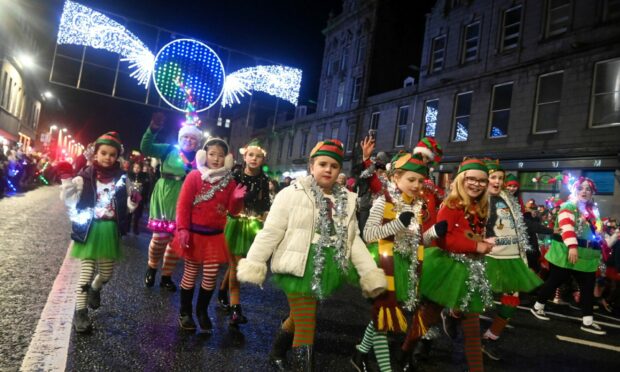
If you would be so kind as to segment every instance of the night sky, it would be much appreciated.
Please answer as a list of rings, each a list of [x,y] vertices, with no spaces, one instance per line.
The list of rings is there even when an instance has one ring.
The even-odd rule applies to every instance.
[[[342,0],[262,0],[258,1],[242,0],[215,1],[163,0],[80,0],[81,4],[127,17],[260,57],[302,69],[303,74],[300,103],[305,103],[309,100],[316,100],[324,45],[324,38],[321,32],[326,25],[330,11],[339,14],[341,10]],[[52,123],[62,123],[85,144],[104,132],[111,130],[119,131],[123,140],[129,148],[137,147],[154,108],[121,101],[48,83],[49,87],[59,99],[59,103],[46,105],[40,124],[41,128],[46,128]],[[54,0],[49,3],[50,25],[53,29],[54,39],[64,1]],[[171,112],[170,123],[181,119],[181,114],[176,119]]]

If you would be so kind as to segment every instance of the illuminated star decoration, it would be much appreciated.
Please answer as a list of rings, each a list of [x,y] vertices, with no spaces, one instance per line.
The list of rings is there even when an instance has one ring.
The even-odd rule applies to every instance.
[[[185,121],[182,125],[194,125],[198,127],[200,126],[201,122],[196,112],[196,110],[193,96],[190,88],[187,88],[183,82],[182,83],[178,77],[175,81],[178,86],[185,94],[186,98]]]
[[[72,44],[102,49],[122,55],[121,61],[129,61],[129,68],[135,70],[129,75],[147,88],[152,77],[159,94],[164,101],[179,111],[186,111],[181,102],[175,105],[174,99],[184,99],[177,91],[173,91],[174,79],[181,77],[187,87],[192,91],[195,101],[195,108],[197,112],[208,109],[222,97],[221,104],[228,106],[240,102],[240,98],[254,91],[261,91],[297,105],[301,79],[301,70],[284,66],[260,66],[244,68],[225,77],[225,73],[221,61],[215,52],[199,41],[188,39],[179,39],[167,44],[155,55],[133,34],[117,22],[98,12],[72,1],[66,1],[61,18],[57,40],[57,44]],[[190,70],[197,70],[202,73],[197,74]],[[213,56],[208,55],[207,49],[212,52]],[[167,58],[176,53],[173,58]]]

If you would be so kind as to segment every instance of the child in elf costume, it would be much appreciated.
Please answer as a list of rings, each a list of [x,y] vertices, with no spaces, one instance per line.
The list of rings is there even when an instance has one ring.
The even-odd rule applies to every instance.
[[[353,279],[355,272],[359,273],[359,282],[364,293],[370,297],[375,297],[386,289],[387,284],[383,270],[378,268],[359,235],[355,213],[356,195],[335,183],[343,164],[344,148],[339,140],[326,140],[318,143],[310,153],[310,175],[300,179],[277,194],[263,228],[256,237],[245,259],[240,260],[237,274],[240,281],[261,285],[265,279],[267,268],[266,262],[271,258],[271,268],[276,285],[286,293],[290,307],[290,315],[283,323],[274,343],[270,357],[272,364],[282,371],[285,367],[286,354],[292,343],[295,371],[313,371],[313,348],[315,332],[317,300],[323,299],[331,295],[348,279]]]
[[[88,307],[95,309],[100,307],[102,286],[110,280],[116,261],[121,257],[120,244],[120,236],[126,225],[127,210],[133,211],[137,205],[130,200],[127,195],[124,173],[121,169],[118,159],[122,152],[122,145],[116,132],[108,132],[97,139],[95,143],[93,164],[83,168],[75,178],[71,179],[69,174],[62,175],[61,197],[70,209],[73,244],[70,255],[80,260],[80,276],[78,280],[76,295],[77,296],[74,326],[78,333],[90,332],[92,323],[88,315]],[[99,270],[95,276],[96,266]]]
[[[364,232],[364,238],[369,244],[368,248],[388,278],[388,290],[374,300],[372,320],[366,329],[362,342],[357,346],[351,362],[359,371],[366,368],[368,351],[373,347],[381,372],[392,371],[388,345],[387,332],[404,333],[407,329],[407,323],[401,307],[411,311],[416,307],[418,298],[418,250],[422,242],[422,229],[421,222],[426,206],[421,191],[429,170],[421,156],[404,153],[399,153],[393,158],[389,172],[391,177],[386,192],[374,201]],[[424,240],[428,242],[437,237],[434,226],[424,233]],[[445,234],[445,222],[442,230]]]
[[[244,200],[244,208],[241,214],[237,216],[229,216],[224,232],[232,258],[218,292],[218,301],[225,308],[229,308],[229,301],[228,294],[230,294],[230,305],[231,309],[230,324],[235,325],[247,323],[247,319],[241,312],[239,283],[237,279],[237,266],[240,259],[245,257],[256,235],[262,228],[264,219],[271,205],[269,191],[269,179],[263,172],[262,167],[267,153],[258,140],[254,139],[243,148],[239,150],[243,157],[244,163],[244,168],[232,173],[237,184],[245,186],[247,190]]]
[[[245,187],[236,183],[230,171],[234,162],[227,143],[219,138],[211,138],[206,141],[203,150],[198,151],[196,158],[198,169],[189,173],[181,189],[177,206],[177,232],[171,246],[175,253],[185,259],[184,271],[181,286],[181,294],[179,324],[183,330],[194,331],[196,327],[192,313],[192,303],[195,285],[198,274],[202,270],[202,279],[196,305],[196,312],[201,332],[211,332],[212,326],[208,313],[208,306],[215,287],[217,274],[220,264],[229,262],[229,254],[224,235],[227,214],[236,215],[242,210]]]
[[[550,269],[549,276],[540,290],[535,304],[531,309],[532,314],[540,320],[551,320],[544,311],[546,302],[554,295],[556,289],[571,276],[577,281],[581,294],[580,303],[582,314],[582,321],[581,330],[598,335],[607,334],[598,324],[593,321],[593,302],[596,273],[601,260],[602,223],[593,196],[596,191],[596,185],[590,178],[580,177],[571,187],[571,195],[568,201],[562,204],[556,220],[555,229],[562,233],[554,235],[550,248],[545,257],[549,263]]]
[[[176,291],[176,286],[170,278],[179,258],[168,245],[176,228],[176,209],[177,201],[184,179],[189,172],[196,167],[195,156],[197,150],[202,139],[202,133],[199,128],[193,125],[184,125],[178,132],[178,146],[174,145],[155,143],[155,139],[164,122],[165,118],[162,113],[155,113],[141,141],[141,151],[144,155],[161,159],[161,178],[155,183],[150,202],[148,227],[153,233],[149,246],[148,265],[144,281],[147,287],[153,286],[158,265],[163,255],[162,272],[159,286],[171,292]]]
[[[424,334],[423,330],[439,322],[442,307],[449,309],[453,315],[461,319],[464,336],[465,357],[470,371],[483,371],[480,336],[479,313],[493,304],[492,293],[490,284],[486,276],[484,256],[491,250],[493,244],[484,240],[486,221],[488,214],[488,201],[487,194],[488,174],[486,166],[481,159],[465,159],[460,165],[452,185],[450,193],[444,201],[437,215],[437,222],[445,221],[447,225],[447,232],[444,237],[437,239],[439,248],[429,248],[425,250],[424,264],[420,281],[420,294],[430,301],[414,319],[408,339],[408,348]],[[404,346],[403,351],[409,351]]]
[[[498,348],[499,340],[503,330],[514,314],[519,303],[519,292],[530,292],[542,284],[542,280],[527,266],[526,252],[531,249],[529,242],[529,235],[523,217],[519,203],[513,195],[503,189],[505,172],[501,167],[498,160],[485,159],[489,175],[488,193],[489,197],[489,212],[486,229],[486,237],[494,240],[494,248],[485,256],[487,277],[495,294],[499,295],[501,304],[490,328],[483,334],[482,345],[482,352],[493,360],[501,359]]]

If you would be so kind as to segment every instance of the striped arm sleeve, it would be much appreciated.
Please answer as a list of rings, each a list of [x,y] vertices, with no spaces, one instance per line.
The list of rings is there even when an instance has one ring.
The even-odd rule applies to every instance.
[[[558,218],[558,222],[561,232],[561,236],[564,243],[567,247],[572,248],[577,248],[578,244],[577,237],[575,231],[575,217],[572,211],[564,209],[559,212]]]
[[[394,235],[405,228],[398,218],[385,224],[382,224],[385,205],[385,197],[380,195],[374,202],[369,214],[368,219],[364,228],[364,240],[369,243]]]

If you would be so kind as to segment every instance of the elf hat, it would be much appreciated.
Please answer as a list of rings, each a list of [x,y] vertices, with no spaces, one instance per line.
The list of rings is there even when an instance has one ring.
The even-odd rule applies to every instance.
[[[120,140],[118,132],[112,131],[104,134],[97,138],[95,142],[95,148],[98,148],[102,144],[111,146],[116,148],[120,156],[123,152],[123,146]]]
[[[483,160],[488,170],[488,173],[491,174],[497,171],[499,171],[504,172],[504,171],[501,167],[498,159],[496,159],[484,158]]]
[[[263,147],[261,141],[257,138],[253,138],[242,148],[239,149],[239,153],[242,155],[245,155],[246,151],[251,148],[257,149],[262,152],[264,156],[268,156],[266,151]]]
[[[194,138],[197,142],[201,141],[203,136],[202,132],[197,126],[193,125],[185,125],[179,130],[178,137],[178,142],[181,143],[181,140],[183,136],[190,136]]]
[[[413,149],[413,154],[420,154],[425,155],[432,161],[436,163],[440,163],[443,153],[441,146],[437,143],[434,137],[423,137]]]
[[[488,173],[488,170],[485,164],[482,160],[474,158],[468,158],[466,157],[461,163],[458,168],[457,175],[465,171],[470,170],[479,170]]]
[[[518,182],[517,177],[513,174],[507,174],[505,178],[505,186],[513,186],[520,187],[520,183]]]
[[[428,177],[429,169],[427,165],[425,164],[421,154],[415,154],[413,155],[409,153],[401,152],[393,157],[391,165],[391,169],[399,169],[407,171],[411,171]]]
[[[312,150],[310,154],[310,159],[319,156],[328,156],[332,158],[338,162],[342,166],[344,155],[344,148],[342,142],[336,139],[330,139],[318,142]]]

